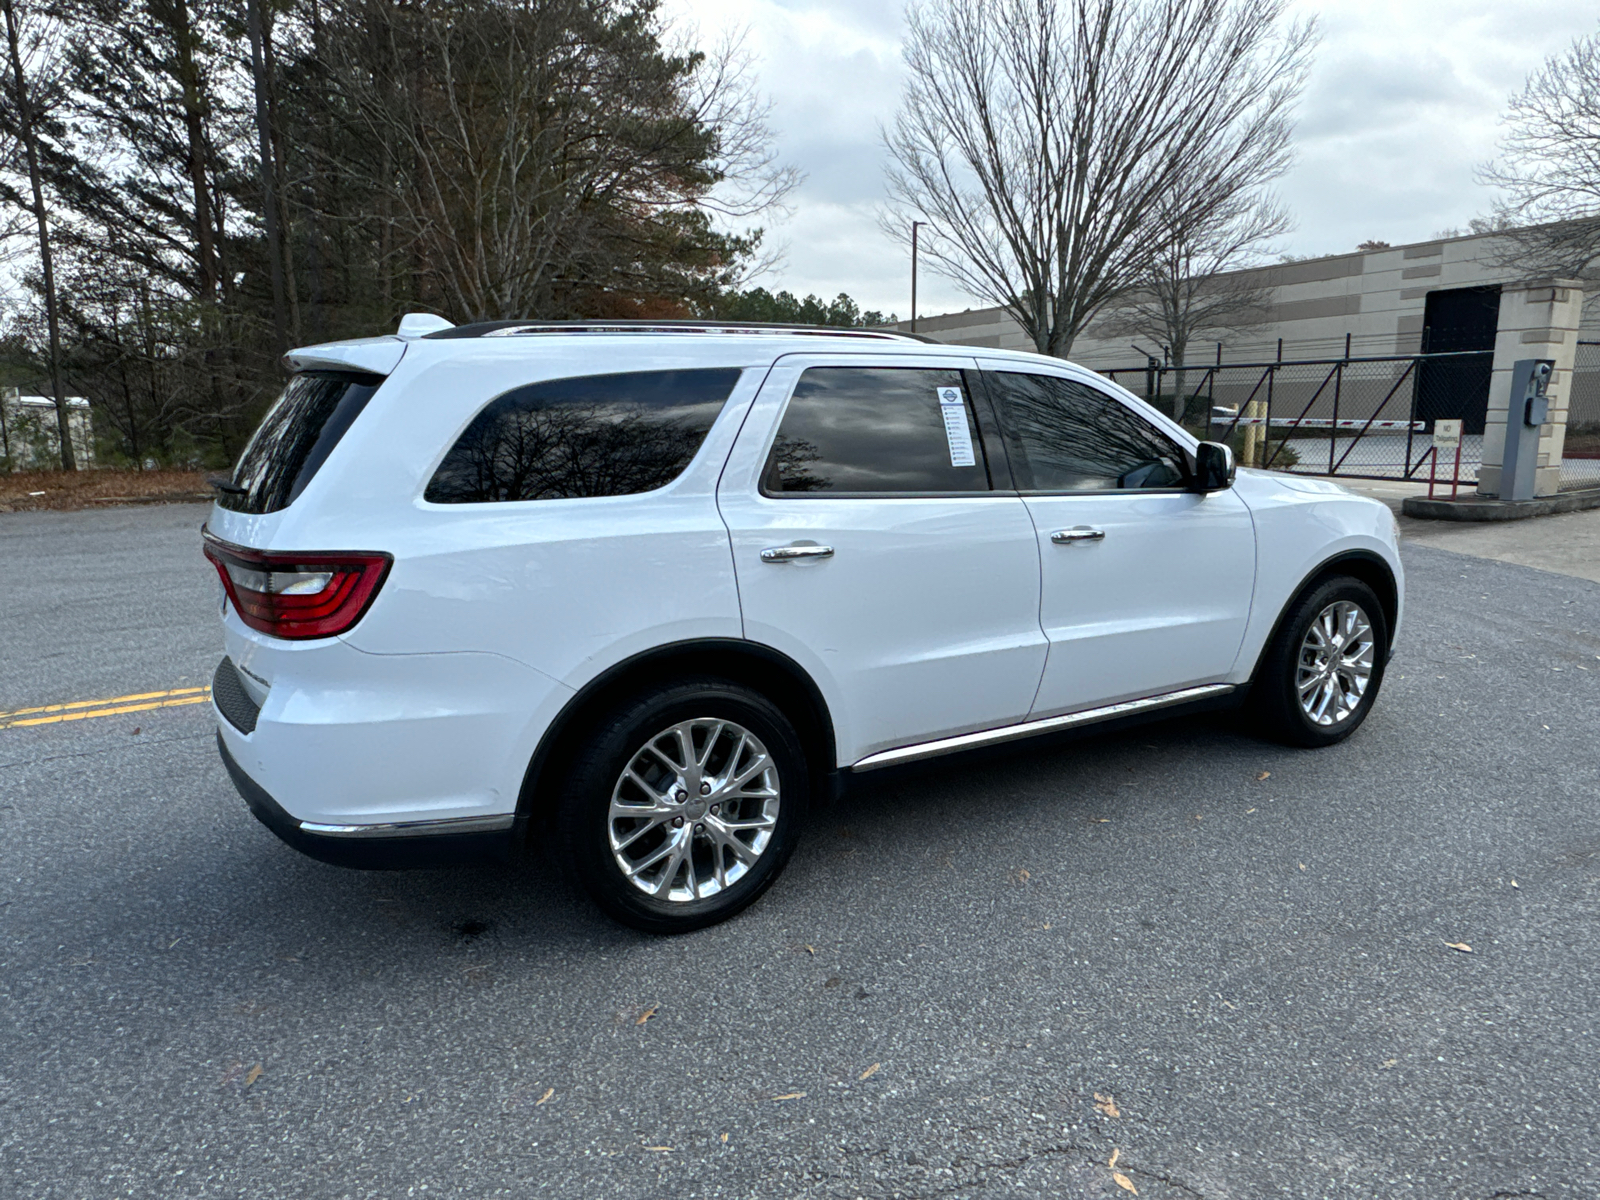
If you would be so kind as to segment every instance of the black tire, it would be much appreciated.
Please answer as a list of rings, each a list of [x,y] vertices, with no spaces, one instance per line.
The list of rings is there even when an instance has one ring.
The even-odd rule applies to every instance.
[[[591,729],[568,774],[557,810],[557,830],[570,870],[599,907],[619,923],[654,934],[686,933],[728,919],[755,901],[777,879],[794,848],[804,824],[811,785],[806,757],[793,725],[776,705],[752,689],[718,678],[691,678],[649,689],[620,704]],[[673,793],[689,776],[672,772],[645,747],[676,726],[688,722],[696,756],[719,735],[721,739],[708,756],[707,773],[715,775],[732,754],[742,753],[745,768],[756,763],[747,741],[740,752],[736,734],[713,735],[717,722],[729,722],[747,731],[764,749],[776,776],[776,813],[769,812],[768,801],[717,791],[732,798],[720,819],[776,820],[769,830],[733,832],[702,810],[716,796],[708,796],[700,805],[685,794],[684,816],[660,821],[657,809],[614,826],[611,813],[614,792],[627,802],[649,803],[649,795],[637,783],[622,783],[623,772],[641,755],[661,773],[645,781],[674,805]],[[686,866],[669,846],[663,864],[638,872],[644,883],[658,882],[670,866],[666,898],[648,892],[625,874],[618,855],[629,856],[635,868],[676,838],[690,847]],[[752,863],[744,863],[725,839],[737,836],[748,852],[764,831],[767,835]],[[699,889],[719,886],[717,860],[729,881],[712,895],[699,896]],[[613,851],[613,828],[621,839],[638,832],[640,840]],[[691,891],[699,898],[670,898],[671,893]]]
[[[1366,583],[1349,576],[1331,576],[1313,583],[1291,604],[1259,665],[1251,690],[1249,711],[1264,734],[1291,746],[1314,748],[1333,745],[1350,736],[1364,722],[1380,690],[1389,648],[1389,635],[1385,613],[1375,593]],[[1313,623],[1330,607],[1341,602],[1355,604],[1366,617],[1372,631],[1372,668],[1364,690],[1347,715],[1331,724],[1317,723],[1301,706],[1297,686],[1302,649]]]

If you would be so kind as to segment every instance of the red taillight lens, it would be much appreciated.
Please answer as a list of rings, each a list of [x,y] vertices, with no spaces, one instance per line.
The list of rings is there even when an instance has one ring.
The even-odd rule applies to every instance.
[[[268,553],[230,545],[205,532],[204,553],[215,564],[231,603],[247,627],[284,639],[309,639],[333,636],[351,628],[370,606],[392,563],[392,556],[380,553]]]

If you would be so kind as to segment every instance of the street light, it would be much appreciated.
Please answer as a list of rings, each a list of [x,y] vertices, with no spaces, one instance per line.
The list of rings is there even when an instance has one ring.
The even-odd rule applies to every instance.
[[[917,270],[918,248],[918,231],[921,226],[928,223],[924,221],[913,221],[911,227],[912,234],[911,245],[911,306],[910,329],[912,333],[916,333],[917,315]]]

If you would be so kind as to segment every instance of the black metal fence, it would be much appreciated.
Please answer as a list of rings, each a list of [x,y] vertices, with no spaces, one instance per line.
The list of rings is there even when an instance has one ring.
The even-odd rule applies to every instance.
[[[1463,421],[1459,478],[1465,485],[1478,479],[1493,353],[1463,352],[1419,355],[1365,356],[1310,360],[1188,365],[1182,371],[1154,359],[1142,366],[1101,370],[1103,374],[1179,420],[1200,438],[1229,443],[1241,464],[1309,474],[1365,478],[1425,480],[1435,467],[1441,480],[1452,477],[1456,459],[1433,464],[1432,432],[1435,420],[1452,417]],[[1600,356],[1596,357],[1596,384],[1600,386]]]
[[[1560,489],[1567,490],[1600,486],[1600,342],[1580,342],[1577,346],[1574,370],[1568,393],[1568,416],[1560,476]]]

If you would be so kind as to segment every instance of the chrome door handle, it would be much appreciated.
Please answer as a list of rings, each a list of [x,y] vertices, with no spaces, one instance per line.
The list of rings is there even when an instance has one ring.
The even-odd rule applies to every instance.
[[[760,555],[762,561],[770,563],[782,563],[798,559],[813,558],[831,558],[834,553],[832,547],[812,544],[798,544],[786,546],[763,549]]]
[[[1076,526],[1069,529],[1052,532],[1051,541],[1055,544],[1069,544],[1079,542],[1102,541],[1105,537],[1104,530],[1087,526]]]

